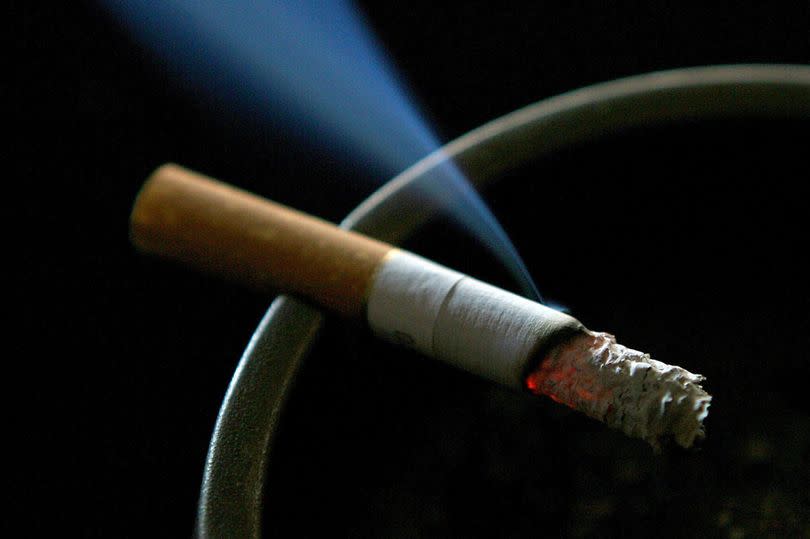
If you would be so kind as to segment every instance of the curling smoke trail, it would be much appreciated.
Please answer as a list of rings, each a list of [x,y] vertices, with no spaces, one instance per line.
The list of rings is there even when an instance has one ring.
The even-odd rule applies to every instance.
[[[438,140],[399,83],[395,71],[356,8],[344,0],[321,1],[311,0],[233,0],[226,2],[210,0],[136,0],[125,2],[105,0],[105,4],[178,71],[196,84],[226,98],[269,121],[282,122],[287,128],[304,135],[306,139],[359,163],[374,163],[389,178],[441,146]],[[510,271],[526,295],[541,299],[527,268],[498,221],[457,167],[448,162],[423,186],[425,196],[478,238]]]

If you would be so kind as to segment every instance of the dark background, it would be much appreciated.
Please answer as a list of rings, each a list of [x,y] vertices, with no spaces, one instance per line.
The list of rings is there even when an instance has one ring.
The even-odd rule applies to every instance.
[[[11,509],[34,534],[52,526],[89,536],[186,535],[191,532],[207,444],[222,397],[241,352],[271,299],[134,254],[127,241],[127,212],[141,182],[156,165],[171,160],[336,221],[372,191],[374,178],[339,164],[339,159],[303,147],[180,81],[92,2],[32,7],[12,2],[8,38],[13,69],[3,88],[11,166],[7,178],[8,292],[14,320],[7,335],[8,444],[24,458],[8,462]],[[488,196],[546,291],[600,329],[630,328],[631,345],[657,349],[669,362],[695,348],[669,350],[653,328],[680,320],[680,330],[725,335],[710,341],[744,355],[766,354],[771,339],[757,330],[759,319],[806,329],[804,198],[791,179],[803,183],[802,155],[807,125],[681,126],[640,155],[625,150],[648,142],[648,132],[540,163],[541,172],[555,178],[553,190],[500,188]],[[592,83],[657,69],[718,63],[759,62],[807,63],[810,58],[809,7],[780,11],[768,6],[689,9],[665,1],[624,8],[568,3],[512,3],[507,7],[473,3],[410,2],[406,5],[363,2],[368,18],[445,141],[489,120],[544,97]],[[560,207],[579,193],[593,202],[599,193],[636,206],[669,198],[670,221],[662,219],[660,202],[577,249],[535,247],[526,212]],[[621,257],[632,252],[649,261],[649,271],[622,272],[620,263],[584,288],[579,284],[594,274],[588,252],[596,245],[617,245]],[[488,266],[470,241],[447,251],[440,240],[456,241],[447,231],[423,245],[421,251],[475,268]],[[702,264],[685,278],[667,264],[695,252],[728,265]],[[716,183],[709,161],[685,159],[701,151],[738,164]],[[640,187],[628,201],[616,196],[614,188],[629,177]],[[650,166],[664,162],[667,180],[644,182]],[[634,233],[634,223],[658,218],[658,232]],[[499,530],[494,524],[480,528],[448,527],[458,535]],[[616,307],[602,311],[588,302],[593,293]],[[771,160],[781,151],[779,175],[761,163]],[[741,389],[755,391],[754,376],[747,376]],[[547,531],[555,535],[575,528],[563,524]],[[779,406],[801,406],[786,396]],[[750,255],[729,263],[732,252]],[[795,248],[780,251],[783,239]],[[709,309],[723,304],[722,315]]]

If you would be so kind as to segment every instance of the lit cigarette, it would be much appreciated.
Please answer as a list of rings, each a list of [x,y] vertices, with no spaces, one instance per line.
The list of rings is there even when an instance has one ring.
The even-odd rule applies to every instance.
[[[649,355],[620,346],[610,334],[590,332],[577,319],[402,250],[173,165],[164,165],[153,173],[138,196],[131,218],[131,239],[139,249],[167,257],[250,284],[261,290],[290,292],[345,316],[363,317],[376,335],[506,386],[548,396],[658,448],[663,440],[672,439],[685,448],[704,436],[703,422],[712,398],[701,388],[702,376],[651,359]]]

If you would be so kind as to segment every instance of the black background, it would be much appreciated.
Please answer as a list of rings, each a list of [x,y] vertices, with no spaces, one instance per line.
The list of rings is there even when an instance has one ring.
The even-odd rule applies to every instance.
[[[300,146],[179,81],[96,5],[84,2],[61,6],[12,4],[8,36],[13,69],[3,89],[11,167],[6,170],[7,287],[14,320],[7,335],[8,443],[26,458],[10,461],[11,515],[35,515],[22,521],[35,534],[49,525],[91,536],[191,533],[206,447],[221,399],[240,354],[270,299],[134,254],[127,241],[127,216],[141,180],[159,163],[175,161],[332,220],[338,220],[372,190],[374,178],[340,165],[336,158]],[[693,65],[748,62],[809,62],[810,56],[809,8],[779,11],[769,6],[692,9],[661,1],[623,7],[573,3],[511,3],[508,7],[481,3],[362,3],[370,21],[445,141],[522,105],[583,85],[652,70]],[[743,190],[753,206],[713,212],[712,218],[734,242],[708,242],[707,253],[743,249],[760,236],[786,237],[802,252],[804,199],[792,183],[776,184],[751,153],[740,156],[733,144],[724,149],[709,132],[681,151],[717,151],[728,159],[749,158],[735,169],[740,176],[754,171],[758,179]],[[588,307],[586,292],[572,292],[584,272],[546,271],[547,253],[533,248],[517,210],[526,207],[525,195],[496,190],[490,200],[540,280],[555,297],[610,330],[632,316],[639,348],[646,328],[668,318],[642,301],[661,286],[655,271],[608,275],[637,287],[638,303],[622,302],[621,285],[604,297],[618,305],[610,317]],[[739,309],[749,297],[762,298],[761,309],[788,318],[806,305],[803,266],[774,248],[749,260],[750,275],[704,268],[712,283],[728,284],[715,300]],[[576,189],[620,181],[625,172],[622,157],[611,162],[609,144],[590,165],[569,154],[547,164],[558,177],[577,163]],[[741,183],[712,184],[701,181],[670,188],[676,200],[688,200],[699,192],[704,207],[724,208],[723,201],[739,193]],[[629,233],[604,239],[608,244],[633,245],[654,269],[664,265],[653,237]],[[750,335],[754,328],[700,311],[693,326],[732,335]],[[707,233],[685,217],[667,229],[687,253],[690,241]],[[637,166],[663,159],[676,186],[678,148],[647,156]],[[534,187],[539,209],[572,195],[563,193],[551,196]],[[790,125],[795,152],[799,152],[807,127]],[[660,184],[650,184],[633,202],[661,195]],[[690,293],[676,284],[667,287],[669,302]],[[792,269],[782,274],[772,269],[776,258]],[[758,285],[781,281],[794,284],[758,290]],[[720,138],[735,130],[726,126],[713,132]],[[776,225],[767,215],[789,215]],[[759,144],[771,139],[763,126]],[[427,254],[441,253],[434,241]]]

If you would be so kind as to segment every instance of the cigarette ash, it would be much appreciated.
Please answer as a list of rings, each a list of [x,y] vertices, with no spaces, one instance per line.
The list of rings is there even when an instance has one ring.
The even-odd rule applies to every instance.
[[[624,347],[610,334],[587,331],[555,349],[527,379],[527,386],[533,393],[545,395],[627,434],[648,441],[657,451],[665,440],[672,439],[685,449],[705,436],[703,421],[708,414],[711,397],[699,384],[706,378],[676,366],[672,366],[653,359],[647,354]]]

